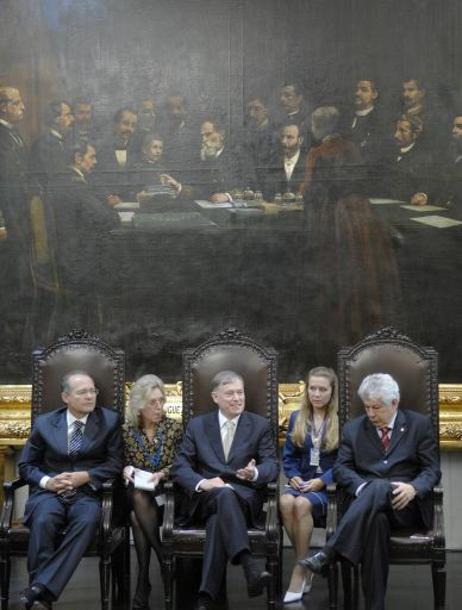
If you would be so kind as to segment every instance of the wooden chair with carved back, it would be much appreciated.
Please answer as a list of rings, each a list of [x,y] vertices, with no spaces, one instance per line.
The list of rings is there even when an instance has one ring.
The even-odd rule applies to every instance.
[[[272,430],[276,451],[278,446],[278,418],[277,355],[274,349],[262,347],[235,329],[228,329],[218,334],[196,348],[185,351],[183,357],[183,423],[185,430],[191,417],[217,409],[210,396],[210,383],[215,374],[223,370],[232,370],[243,376],[246,396],[246,409],[268,418]],[[174,486],[170,481],[167,485],[167,498],[164,516],[163,531],[166,610],[173,608],[173,584],[175,577],[176,560],[179,558],[202,557],[205,540],[205,530],[201,527],[190,527],[184,528],[175,524],[175,505]],[[267,568],[273,576],[272,583],[268,591],[268,608],[274,609],[280,592],[282,535],[278,512],[278,483],[269,483],[267,487],[266,512],[262,529],[248,529],[252,553],[256,556],[265,558]]]
[[[400,409],[410,409],[429,416],[433,426],[435,437],[439,440],[439,409],[438,396],[437,353],[433,348],[420,346],[390,326],[368,336],[353,347],[346,347],[338,351],[339,399],[339,426],[341,431],[346,423],[364,412],[363,404],[357,394],[360,383],[366,376],[375,373],[389,373],[398,383],[400,390]],[[390,564],[422,565],[427,564],[431,566],[435,610],[444,609],[446,576],[445,567],[445,542],[443,512],[443,493],[442,486],[433,488],[433,525],[429,531],[416,529],[401,531],[392,531],[389,553]],[[359,595],[359,571],[346,561],[341,563],[346,607],[358,607]],[[341,491],[337,490],[331,503],[327,526],[328,534],[335,530],[337,519],[341,517],[344,501]],[[353,570],[354,575],[353,588],[351,582],[351,574]],[[332,603],[331,608],[336,607],[336,603]]]
[[[97,404],[112,408],[120,413],[123,421],[125,402],[125,360],[124,353],[107,345],[100,339],[82,330],[74,330],[46,348],[40,348],[33,352],[31,426],[37,416],[61,406],[60,383],[63,376],[73,370],[87,371],[92,376],[99,391]],[[118,576],[112,580],[112,598],[123,604],[128,604],[130,583],[129,574],[129,530],[124,514],[118,514],[113,499],[117,493],[118,481],[110,481],[103,484],[102,514],[98,533],[84,557],[99,557],[99,572],[101,592],[101,609],[107,610],[109,606],[112,570]],[[11,557],[28,556],[29,529],[23,525],[13,523],[15,507],[15,491],[27,485],[25,481],[20,478],[4,483],[4,502],[0,525],[0,563],[1,609],[8,609]]]

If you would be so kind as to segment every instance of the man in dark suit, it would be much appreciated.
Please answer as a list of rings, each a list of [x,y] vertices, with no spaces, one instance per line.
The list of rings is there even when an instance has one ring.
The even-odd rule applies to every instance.
[[[395,144],[395,150],[385,167],[383,178],[382,196],[386,195],[399,200],[403,200],[415,205],[424,205],[428,202],[433,185],[430,177],[433,175],[432,168],[432,154],[423,137],[423,124],[417,116],[404,115],[397,120],[394,136]]]
[[[181,447],[172,470],[174,481],[181,486],[187,497],[187,512],[191,520],[206,521],[206,539],[198,606],[202,610],[208,607],[218,596],[228,557],[233,564],[241,564],[246,575],[249,597],[261,594],[270,577],[269,572],[262,572],[251,554],[247,531],[248,523],[258,523],[263,503],[262,486],[278,477],[278,465],[274,444],[268,422],[261,416],[245,411],[245,397],[243,381],[239,375],[231,371],[222,371],[212,379],[212,398],[218,407],[218,411],[193,418],[189,424]]]
[[[93,175],[91,181],[94,185],[99,197],[112,205],[119,203],[127,196],[130,190],[130,185],[128,169],[131,163],[137,160],[137,153],[133,148],[133,137],[137,124],[137,113],[135,109],[128,107],[124,107],[116,112],[113,119],[112,131],[98,148],[98,169]]]
[[[29,270],[30,260],[29,256],[31,237],[30,218],[27,191],[27,159],[25,146],[17,127],[24,115],[25,107],[19,90],[8,86],[0,87],[0,210],[3,216],[6,233],[6,238],[4,244],[0,244],[5,255],[5,260],[15,264],[3,265],[3,278],[6,288],[6,292],[13,292],[23,299],[25,294],[30,290],[31,279]]]
[[[303,139],[298,125],[294,123],[282,126],[279,133],[279,149],[272,159],[266,173],[266,177],[264,189],[264,196],[267,201],[272,201],[276,193],[290,193],[295,194],[299,193],[304,176],[306,161],[306,155],[302,150]]]
[[[386,122],[378,103],[379,93],[376,84],[373,80],[364,80],[357,81],[354,97],[354,115],[349,117],[349,123],[347,127],[347,133],[352,141],[354,142],[360,151],[364,161],[369,166],[374,166],[381,162],[386,155],[391,145],[391,140],[386,130]]]
[[[37,183],[45,192],[47,188],[49,180],[56,174],[65,169],[65,157],[67,141],[67,137],[71,134],[71,129],[74,122],[74,118],[72,108],[70,104],[63,100],[51,102],[46,109],[45,118],[45,131],[32,145],[30,153],[30,160],[29,165],[31,182],[34,187]]]
[[[96,406],[97,390],[91,377],[84,372],[74,371],[64,376],[62,383],[62,400],[66,406],[37,417],[19,463],[19,474],[30,484],[30,495],[25,510],[24,522],[30,529],[28,564],[30,584],[20,597],[26,609],[50,609],[52,601],[57,599],[74,572],[97,530],[101,513],[100,491],[103,482],[118,475],[123,468],[123,448],[118,414],[110,409]],[[67,531],[60,545],[56,547],[56,534],[65,527]]]
[[[97,324],[101,314],[98,304],[105,290],[105,279],[107,275],[102,268],[104,257],[100,254],[105,251],[104,245],[111,230],[119,226],[119,215],[109,202],[100,200],[93,191],[88,179],[97,163],[95,148],[86,141],[74,144],[69,156],[70,164],[65,171],[55,177],[50,184],[47,200],[50,219],[51,234],[54,238],[53,248],[56,254],[56,265],[62,303],[62,316],[71,323],[76,323],[85,328]]]
[[[334,470],[334,478],[351,498],[351,503],[341,519],[338,527],[323,549],[311,557],[302,560],[302,564],[316,573],[322,573],[335,556],[339,555],[355,564],[362,563],[362,582],[365,599],[365,607],[369,610],[383,610],[388,574],[388,547],[391,528],[431,527],[432,517],[431,491],[440,478],[437,448],[430,419],[412,410],[398,410],[399,388],[395,380],[388,374],[374,374],[365,378],[361,384],[358,393],[365,406],[366,414],[351,421],[344,427],[343,436]]]
[[[226,138],[224,129],[216,120],[207,119],[202,122],[200,129],[201,144],[199,161],[189,179],[182,180],[193,186],[193,194],[195,198],[206,199],[215,203],[223,203],[231,200],[230,190],[241,186],[241,159]]]

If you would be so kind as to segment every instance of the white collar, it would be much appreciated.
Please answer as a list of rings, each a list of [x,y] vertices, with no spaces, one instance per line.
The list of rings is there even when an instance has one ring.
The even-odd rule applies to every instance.
[[[372,106],[368,108],[363,110],[359,110],[355,111],[355,115],[358,117],[362,117],[366,116],[371,113],[374,109],[374,106]]]
[[[85,182],[86,180],[84,173],[79,169],[74,166],[71,166],[71,169],[81,177],[82,177]]]
[[[235,417],[230,420],[223,415],[219,409],[218,410],[218,415],[220,431],[222,429],[225,424],[229,421],[234,421],[236,428],[239,420],[240,416],[241,415],[239,415]]]
[[[406,147],[400,148],[400,154],[404,154],[410,151],[415,145],[415,140],[412,144]]]
[[[63,140],[63,135],[59,133],[59,132],[52,128],[50,128],[50,133],[56,137],[60,140]]]
[[[13,125],[7,121],[3,119],[0,118],[0,123],[9,129],[13,129]]]
[[[291,117],[295,115],[300,113],[301,111],[300,107],[298,110],[294,111],[291,112],[286,115],[289,117]]]
[[[79,422],[83,423],[84,427],[86,425],[89,414],[87,413],[84,417],[80,418],[76,418],[67,408],[67,424],[68,428],[72,426],[75,421],[79,421]]]

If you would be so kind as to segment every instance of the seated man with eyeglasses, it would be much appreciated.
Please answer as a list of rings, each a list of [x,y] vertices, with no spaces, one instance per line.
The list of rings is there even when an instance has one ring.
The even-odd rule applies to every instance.
[[[38,417],[35,422],[19,463],[19,474],[30,484],[30,495],[25,508],[24,522],[30,529],[28,556],[29,585],[21,595],[21,601],[26,609],[50,609],[70,579],[98,528],[101,508],[100,491],[103,482],[118,475],[123,468],[123,455],[121,431],[118,413],[110,409],[96,406],[97,389],[91,376],[82,371],[73,371],[64,376],[61,383],[61,398],[66,407],[51,411]],[[57,545],[57,534],[65,528],[66,532]]]

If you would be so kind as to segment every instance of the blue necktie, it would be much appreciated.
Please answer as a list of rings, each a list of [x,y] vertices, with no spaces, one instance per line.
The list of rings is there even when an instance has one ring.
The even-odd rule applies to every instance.
[[[73,425],[73,430],[69,442],[68,453],[71,457],[76,455],[80,451],[83,435],[83,426],[84,426],[83,422],[76,420]]]

